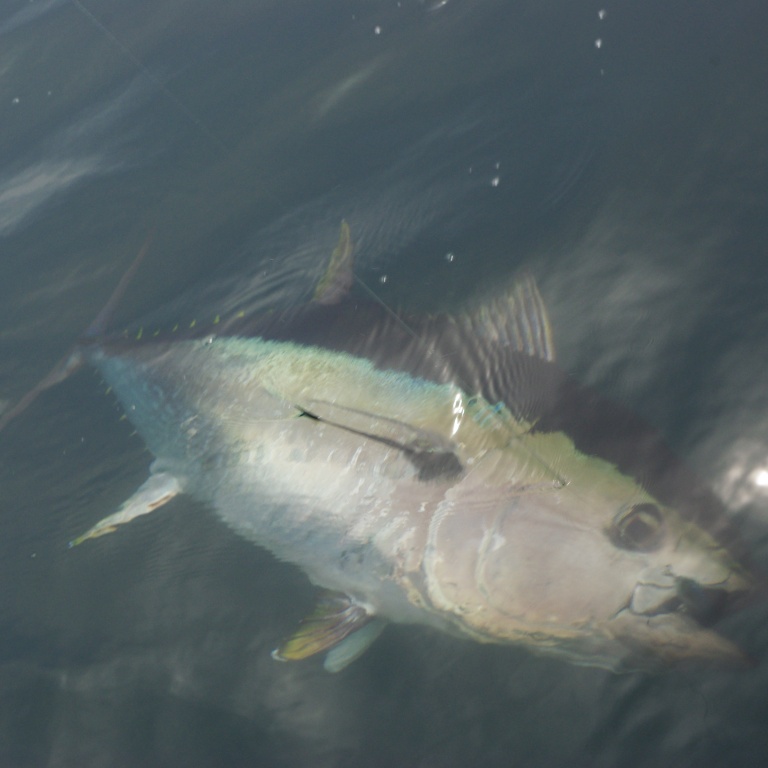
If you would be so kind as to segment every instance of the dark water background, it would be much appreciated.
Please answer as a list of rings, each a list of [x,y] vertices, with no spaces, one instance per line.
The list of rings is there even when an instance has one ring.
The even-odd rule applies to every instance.
[[[359,277],[388,304],[451,308],[528,268],[536,275],[551,312],[562,366],[653,422],[723,498],[759,563],[768,564],[768,460],[768,27],[764,3],[464,0],[329,0],[321,2],[235,0],[5,0],[0,8],[0,398],[13,402],[55,363],[97,313],[154,226],[151,253],[120,308],[118,326],[149,317],[160,326],[302,299],[313,288],[345,216],[356,239]],[[207,510],[185,500],[73,552],[66,542],[112,510],[143,481],[150,458],[92,372],[82,372],[45,396],[0,436],[0,766],[754,766],[768,763],[768,610],[761,604],[727,620],[726,632],[763,663],[751,672],[704,670],[621,676],[537,658],[515,648],[485,647],[414,627],[390,627],[363,658],[335,677],[316,664],[276,664],[268,653],[309,608],[313,593],[302,574],[234,536]]]

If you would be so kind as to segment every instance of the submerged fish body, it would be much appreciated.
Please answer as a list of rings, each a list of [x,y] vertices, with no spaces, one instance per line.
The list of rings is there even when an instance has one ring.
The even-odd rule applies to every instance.
[[[537,432],[504,407],[457,387],[376,368],[364,358],[302,345],[258,339],[212,338],[168,344],[94,349],[90,358],[116,392],[156,459],[154,472],[177,480],[181,490],[209,504],[237,532],[302,568],[316,585],[346,596],[370,618],[423,623],[482,641],[519,643],[581,663],[614,668],[661,659],[734,656],[737,649],[717,634],[698,626],[682,595],[684,587],[701,595],[739,593],[747,588],[747,576],[710,534],[660,503],[631,478],[603,460],[580,453],[565,434]]]
[[[78,352],[102,373],[155,458],[149,480],[123,506],[73,543],[96,537],[159,507],[178,493],[187,493],[211,506],[236,532],[300,567],[321,591],[316,611],[275,652],[277,659],[300,659],[324,651],[328,670],[338,671],[364,651],[387,622],[419,623],[483,642],[518,644],[577,663],[619,670],[691,658],[741,659],[736,646],[706,626],[750,586],[750,576],[722,540],[718,515],[675,506],[674,472],[655,489],[627,467],[631,454],[623,445],[610,460],[586,451],[557,425],[558,403],[570,403],[574,391],[556,367],[547,316],[535,285],[530,277],[478,308],[455,317],[404,318],[349,298],[351,248],[344,230],[329,273],[308,309],[260,320],[244,335],[135,343],[122,339],[87,339]],[[640,449],[666,465],[672,466],[658,441]]]

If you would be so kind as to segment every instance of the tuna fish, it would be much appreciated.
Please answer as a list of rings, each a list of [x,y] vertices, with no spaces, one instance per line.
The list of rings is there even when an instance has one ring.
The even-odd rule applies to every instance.
[[[556,366],[550,323],[534,278],[524,276],[502,292],[458,313],[415,318],[354,295],[351,240],[346,222],[338,245],[309,305],[219,327],[219,334],[181,340],[132,340],[103,334],[106,310],[68,359],[2,420],[1,426],[20,412],[36,394],[84,360],[99,369],[155,458],[147,481],[120,508],[73,541],[73,546],[104,534],[184,493],[204,502],[237,533],[301,568],[318,590],[317,608],[272,654],[278,660],[299,660],[322,652],[327,670],[339,671],[365,651],[388,622],[417,623],[480,642],[514,644],[580,664],[618,670],[647,668],[687,659],[740,660],[745,655],[709,625],[752,587],[750,572],[733,544],[727,519],[714,498],[671,455],[664,443],[632,416],[578,386]]]

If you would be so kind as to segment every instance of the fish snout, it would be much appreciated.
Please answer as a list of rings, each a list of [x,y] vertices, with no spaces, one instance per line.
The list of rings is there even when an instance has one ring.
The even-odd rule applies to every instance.
[[[751,591],[747,583],[741,578],[733,585],[730,579],[718,584],[705,584],[688,577],[677,577],[668,572],[654,575],[638,583],[634,590],[630,605],[632,612],[638,615],[652,616],[676,612],[687,615],[702,626],[708,627],[716,623],[735,608],[740,607],[748,597]]]
[[[751,665],[745,653],[733,643],[712,629],[724,616],[741,607],[752,595],[752,584],[747,576],[738,571],[733,571],[722,581],[715,583],[701,582],[687,576],[677,576],[667,569],[653,569],[645,574],[635,587],[629,604],[615,616],[612,622],[616,635],[631,649],[626,669],[654,667],[655,661],[677,662],[696,659]]]

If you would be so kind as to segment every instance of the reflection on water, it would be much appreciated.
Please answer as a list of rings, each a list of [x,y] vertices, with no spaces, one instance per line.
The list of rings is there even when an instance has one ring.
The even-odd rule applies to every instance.
[[[685,21],[657,1],[629,7],[470,0],[303,4],[166,0],[160,3],[80,3],[98,23],[71,2],[11,3],[0,12],[0,237],[0,399],[13,402],[56,362],[98,312],[149,231],[158,226],[151,253],[117,314],[116,327],[164,328],[294,304],[310,296],[345,217],[357,241],[358,277],[389,306],[433,310],[457,307],[526,269],[536,275],[552,315],[561,363],[580,380],[631,407],[657,427],[711,485],[738,522],[758,563],[768,562],[766,379],[761,353],[766,335],[765,205],[765,49],[753,35],[761,8],[745,0],[727,9],[706,1]],[[625,676],[575,668],[509,648],[468,643],[413,626],[390,626],[363,658],[335,677],[316,664],[275,664],[269,653],[310,609],[313,593],[301,573],[232,534],[206,509],[183,499],[90,546],[67,551],[66,542],[119,505],[144,479],[150,457],[96,377],[84,371],[43,397],[0,436],[0,708],[0,762],[4,765],[414,765],[752,765],[767,754],[764,662],[749,674],[703,669]],[[757,604],[722,621],[722,628],[760,661],[768,644],[764,605]]]
[[[143,93],[147,88],[134,82],[115,96],[111,96],[104,102],[91,105],[61,127],[49,129],[41,139],[20,156],[14,156],[0,179],[0,235],[7,235],[27,219],[40,214],[40,207],[91,177],[113,173],[129,163],[129,156],[125,151],[126,136],[114,130],[116,125],[126,120],[129,112],[141,106]],[[21,110],[21,98],[15,105]]]

